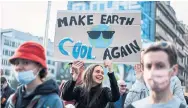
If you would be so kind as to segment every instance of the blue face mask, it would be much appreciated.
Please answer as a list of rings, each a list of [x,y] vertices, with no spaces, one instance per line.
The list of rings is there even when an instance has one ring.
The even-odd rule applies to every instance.
[[[32,82],[36,77],[33,72],[33,70],[28,70],[30,71],[16,72],[15,76],[18,82],[20,82],[22,84],[26,85]]]

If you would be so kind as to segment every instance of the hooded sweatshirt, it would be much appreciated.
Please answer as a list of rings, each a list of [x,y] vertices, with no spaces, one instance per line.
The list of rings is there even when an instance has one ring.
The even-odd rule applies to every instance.
[[[26,108],[30,103],[32,99],[36,96],[41,95],[41,96],[36,105],[33,105],[37,108],[46,107],[53,108],[51,107],[56,108],[63,108],[61,100],[58,95],[59,91],[58,85],[57,85],[55,81],[51,79],[52,80],[49,80],[36,87],[36,89],[31,93],[30,94],[26,94],[25,87],[23,85],[18,88],[15,95],[16,95],[16,99],[15,108]],[[10,102],[5,106],[7,107],[9,106],[11,102]],[[11,98],[8,100],[9,101],[13,100],[11,99],[13,97],[9,97]]]

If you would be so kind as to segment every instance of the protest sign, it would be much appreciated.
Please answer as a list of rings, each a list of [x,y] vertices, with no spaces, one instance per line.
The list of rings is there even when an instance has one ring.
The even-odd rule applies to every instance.
[[[141,16],[140,11],[126,11],[104,12],[93,12],[85,11],[81,12],[69,11],[58,11],[57,16],[57,20],[55,34],[55,53],[54,57],[59,61],[70,61],[78,59],[84,60],[85,62],[100,63],[104,61],[102,60],[109,59],[114,62],[119,63],[138,63],[140,60],[140,52],[142,44],[141,43]]]

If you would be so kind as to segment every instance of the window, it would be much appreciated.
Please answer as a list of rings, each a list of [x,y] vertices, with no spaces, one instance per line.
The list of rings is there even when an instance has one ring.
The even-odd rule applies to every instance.
[[[84,10],[82,8],[84,7],[80,6],[77,8],[80,10]]]
[[[5,55],[8,55],[8,50],[5,50]]]
[[[5,49],[3,49],[3,55],[5,55]]]
[[[104,10],[104,4],[100,4],[100,10]]]
[[[166,24],[172,28],[175,27],[173,25],[166,17],[161,11],[161,9],[160,11],[157,7],[157,16],[161,17],[165,22],[166,23],[168,23]]]
[[[9,46],[12,46],[12,42],[10,40],[9,42]]]
[[[97,10],[97,4],[93,4],[93,10]]]
[[[48,64],[50,64],[50,60],[48,60]]]
[[[54,74],[54,69],[53,70],[52,68],[51,73]]]
[[[10,70],[5,69],[5,75],[10,76]]]
[[[2,59],[2,65],[6,66],[7,64],[8,66],[8,61],[4,59]]]
[[[178,43],[176,43],[177,50],[178,49],[182,49],[182,46]]]
[[[47,56],[49,56],[50,55],[48,51],[47,52]]]
[[[172,43],[173,41],[173,39],[167,32],[166,35],[168,38],[168,40],[169,38]]]
[[[1,63],[3,66],[4,64],[3,60],[4,62],[4,60],[2,58]]]
[[[14,41],[13,43],[12,41],[12,47],[15,47],[16,46]]]
[[[125,6],[119,6],[119,10],[125,10],[124,7]]]
[[[9,46],[9,40],[5,39],[4,44],[5,45]]]
[[[108,1],[108,8],[111,8],[112,6],[112,1]]]
[[[11,57],[14,53],[14,51],[11,51]]]

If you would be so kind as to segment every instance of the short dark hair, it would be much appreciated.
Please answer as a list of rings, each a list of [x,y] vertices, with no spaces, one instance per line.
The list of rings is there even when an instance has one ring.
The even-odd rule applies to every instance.
[[[41,79],[46,77],[47,75],[47,70],[48,69],[44,68],[39,72],[39,76]]]
[[[144,55],[147,54],[147,53],[153,51],[151,52],[161,51],[165,52],[168,56],[168,58],[170,66],[172,66],[176,64],[177,64],[177,58],[178,54],[177,56],[177,51],[175,47],[172,43],[164,41],[158,41],[160,42],[156,42],[147,48],[145,49],[144,54]]]

